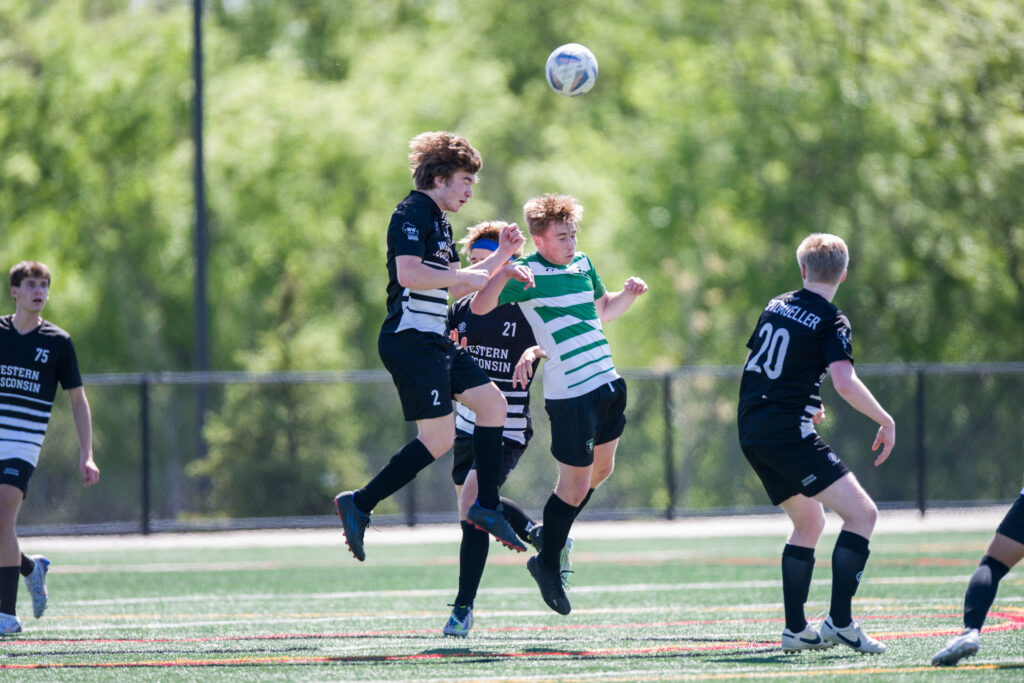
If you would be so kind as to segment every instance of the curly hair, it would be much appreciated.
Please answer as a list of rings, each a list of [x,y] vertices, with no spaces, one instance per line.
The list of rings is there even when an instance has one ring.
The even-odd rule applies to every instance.
[[[475,242],[481,239],[487,239],[496,242],[500,242],[500,235],[502,230],[509,225],[507,222],[496,220],[479,223],[469,228],[466,236],[457,242],[462,247],[461,251],[468,258]],[[513,254],[513,258],[519,258],[523,254],[522,246]]]
[[[475,174],[482,168],[482,159],[478,151],[464,138],[458,135],[443,131],[420,133],[409,142],[410,153],[409,160],[416,190],[431,189],[435,187],[435,178],[439,177],[447,179],[460,170]]]
[[[583,207],[574,196],[550,193],[527,200],[523,208],[524,214],[531,235],[544,235],[551,223],[559,223],[572,224],[577,226],[583,215]]]

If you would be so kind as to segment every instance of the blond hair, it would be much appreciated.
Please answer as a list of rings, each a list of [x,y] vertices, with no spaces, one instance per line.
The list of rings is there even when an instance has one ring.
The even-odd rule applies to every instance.
[[[798,263],[806,268],[805,280],[809,282],[818,282],[834,285],[839,283],[847,269],[849,261],[849,254],[847,246],[841,237],[827,233],[813,233],[803,240],[797,249],[796,254]]]
[[[410,153],[409,160],[416,190],[428,190],[435,188],[437,176],[447,180],[460,171],[476,174],[482,166],[482,159],[478,151],[464,138],[458,135],[443,131],[420,133],[409,142]]]
[[[544,235],[551,223],[571,224],[577,226],[583,215],[583,207],[574,196],[549,193],[542,196],[534,197],[526,202],[523,209],[525,219],[531,235]]]
[[[470,227],[466,236],[457,242],[461,247],[462,252],[468,259],[476,241],[482,239],[487,239],[496,242],[500,242],[501,231],[509,225],[507,222],[496,220],[492,221],[486,221]],[[520,246],[513,255],[513,258],[519,258],[523,252]]]

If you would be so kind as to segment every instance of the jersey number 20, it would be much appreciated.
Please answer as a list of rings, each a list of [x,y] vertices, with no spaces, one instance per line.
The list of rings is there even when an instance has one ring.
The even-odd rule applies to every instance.
[[[785,328],[773,329],[772,323],[766,323],[757,331],[757,336],[763,338],[761,345],[745,366],[745,370],[759,373],[763,372],[770,379],[777,379],[781,374],[790,338],[789,331]]]

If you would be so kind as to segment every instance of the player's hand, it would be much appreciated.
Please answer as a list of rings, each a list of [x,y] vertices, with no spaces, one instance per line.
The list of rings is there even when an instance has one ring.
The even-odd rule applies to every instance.
[[[524,289],[528,289],[534,286],[534,277],[532,271],[528,266],[524,265],[508,264],[503,269],[505,273],[511,278],[524,283]]]
[[[461,275],[462,280],[465,285],[473,290],[479,290],[486,286],[489,279],[489,274],[485,271],[475,270],[471,268],[466,268],[459,271]]]
[[[823,404],[818,412],[818,413],[812,416],[812,424],[819,424],[823,423],[826,418],[826,412]]]
[[[467,348],[468,344],[468,338],[464,337],[460,337],[458,332],[455,328],[449,332],[449,337],[452,341],[463,349]]]
[[[504,254],[508,256],[512,255],[521,247],[525,244],[525,237],[522,233],[517,224],[513,223],[502,229],[499,238],[499,249]]]
[[[883,446],[882,452],[875,459],[874,464],[876,467],[880,465],[887,459],[895,444],[895,425],[893,421],[892,423],[881,425],[879,428],[872,446],[872,451],[878,450],[879,446]]]
[[[513,389],[517,388],[517,383],[524,389],[527,387],[533,375],[534,362],[541,356],[536,355],[536,351],[540,347],[531,347],[526,349],[514,368],[512,383]]]
[[[80,461],[80,469],[83,479],[83,486],[90,486],[98,482],[100,474],[100,472],[91,455],[86,459]]]
[[[648,292],[648,287],[642,279],[635,277],[631,277],[626,280],[623,290],[624,292],[633,296],[638,296]]]

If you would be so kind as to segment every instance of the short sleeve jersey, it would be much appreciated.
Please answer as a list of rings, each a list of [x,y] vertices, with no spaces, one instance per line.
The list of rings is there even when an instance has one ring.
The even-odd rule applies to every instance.
[[[527,349],[537,344],[532,329],[517,304],[502,305],[482,316],[473,314],[470,306],[474,293],[454,303],[448,311],[448,329],[457,331],[460,337],[467,340],[467,350],[507,399],[508,410],[503,433],[504,438],[525,445],[533,434],[529,407],[529,388],[532,383],[532,378],[525,388],[518,385],[513,389],[513,373],[519,359]],[[465,405],[456,402],[456,429],[470,433],[474,431],[475,413]]]
[[[427,267],[448,271],[450,263],[460,263],[453,239],[451,226],[445,214],[430,197],[423,193],[413,190],[396,208],[392,215],[387,234],[387,267],[389,279],[387,287],[387,316],[382,327],[381,333],[393,333],[411,329],[441,335],[445,333],[448,298],[447,288],[414,290],[400,286],[397,276],[397,257],[408,255],[419,257]]]
[[[44,319],[40,326],[25,335],[20,334],[13,324],[13,315],[0,316],[0,459],[18,458],[36,466],[50,417],[58,385],[67,390],[83,385],[74,348],[69,333]]]
[[[564,399],[582,396],[619,377],[613,364],[609,345],[593,302],[605,294],[606,290],[591,261],[584,253],[577,252],[571,263],[564,265],[552,264],[536,253],[517,260],[517,264],[529,266],[534,276],[536,286],[524,290],[524,284],[511,279],[501,291],[499,304],[518,302],[538,342],[548,356],[543,372],[545,399]]]
[[[742,374],[738,415],[740,442],[745,445],[783,445],[797,442],[815,433],[812,419],[821,409],[820,386],[831,363],[843,360],[853,361],[850,323],[846,316],[828,300],[810,290],[802,289],[774,297],[766,305],[747,344],[750,353]]]

